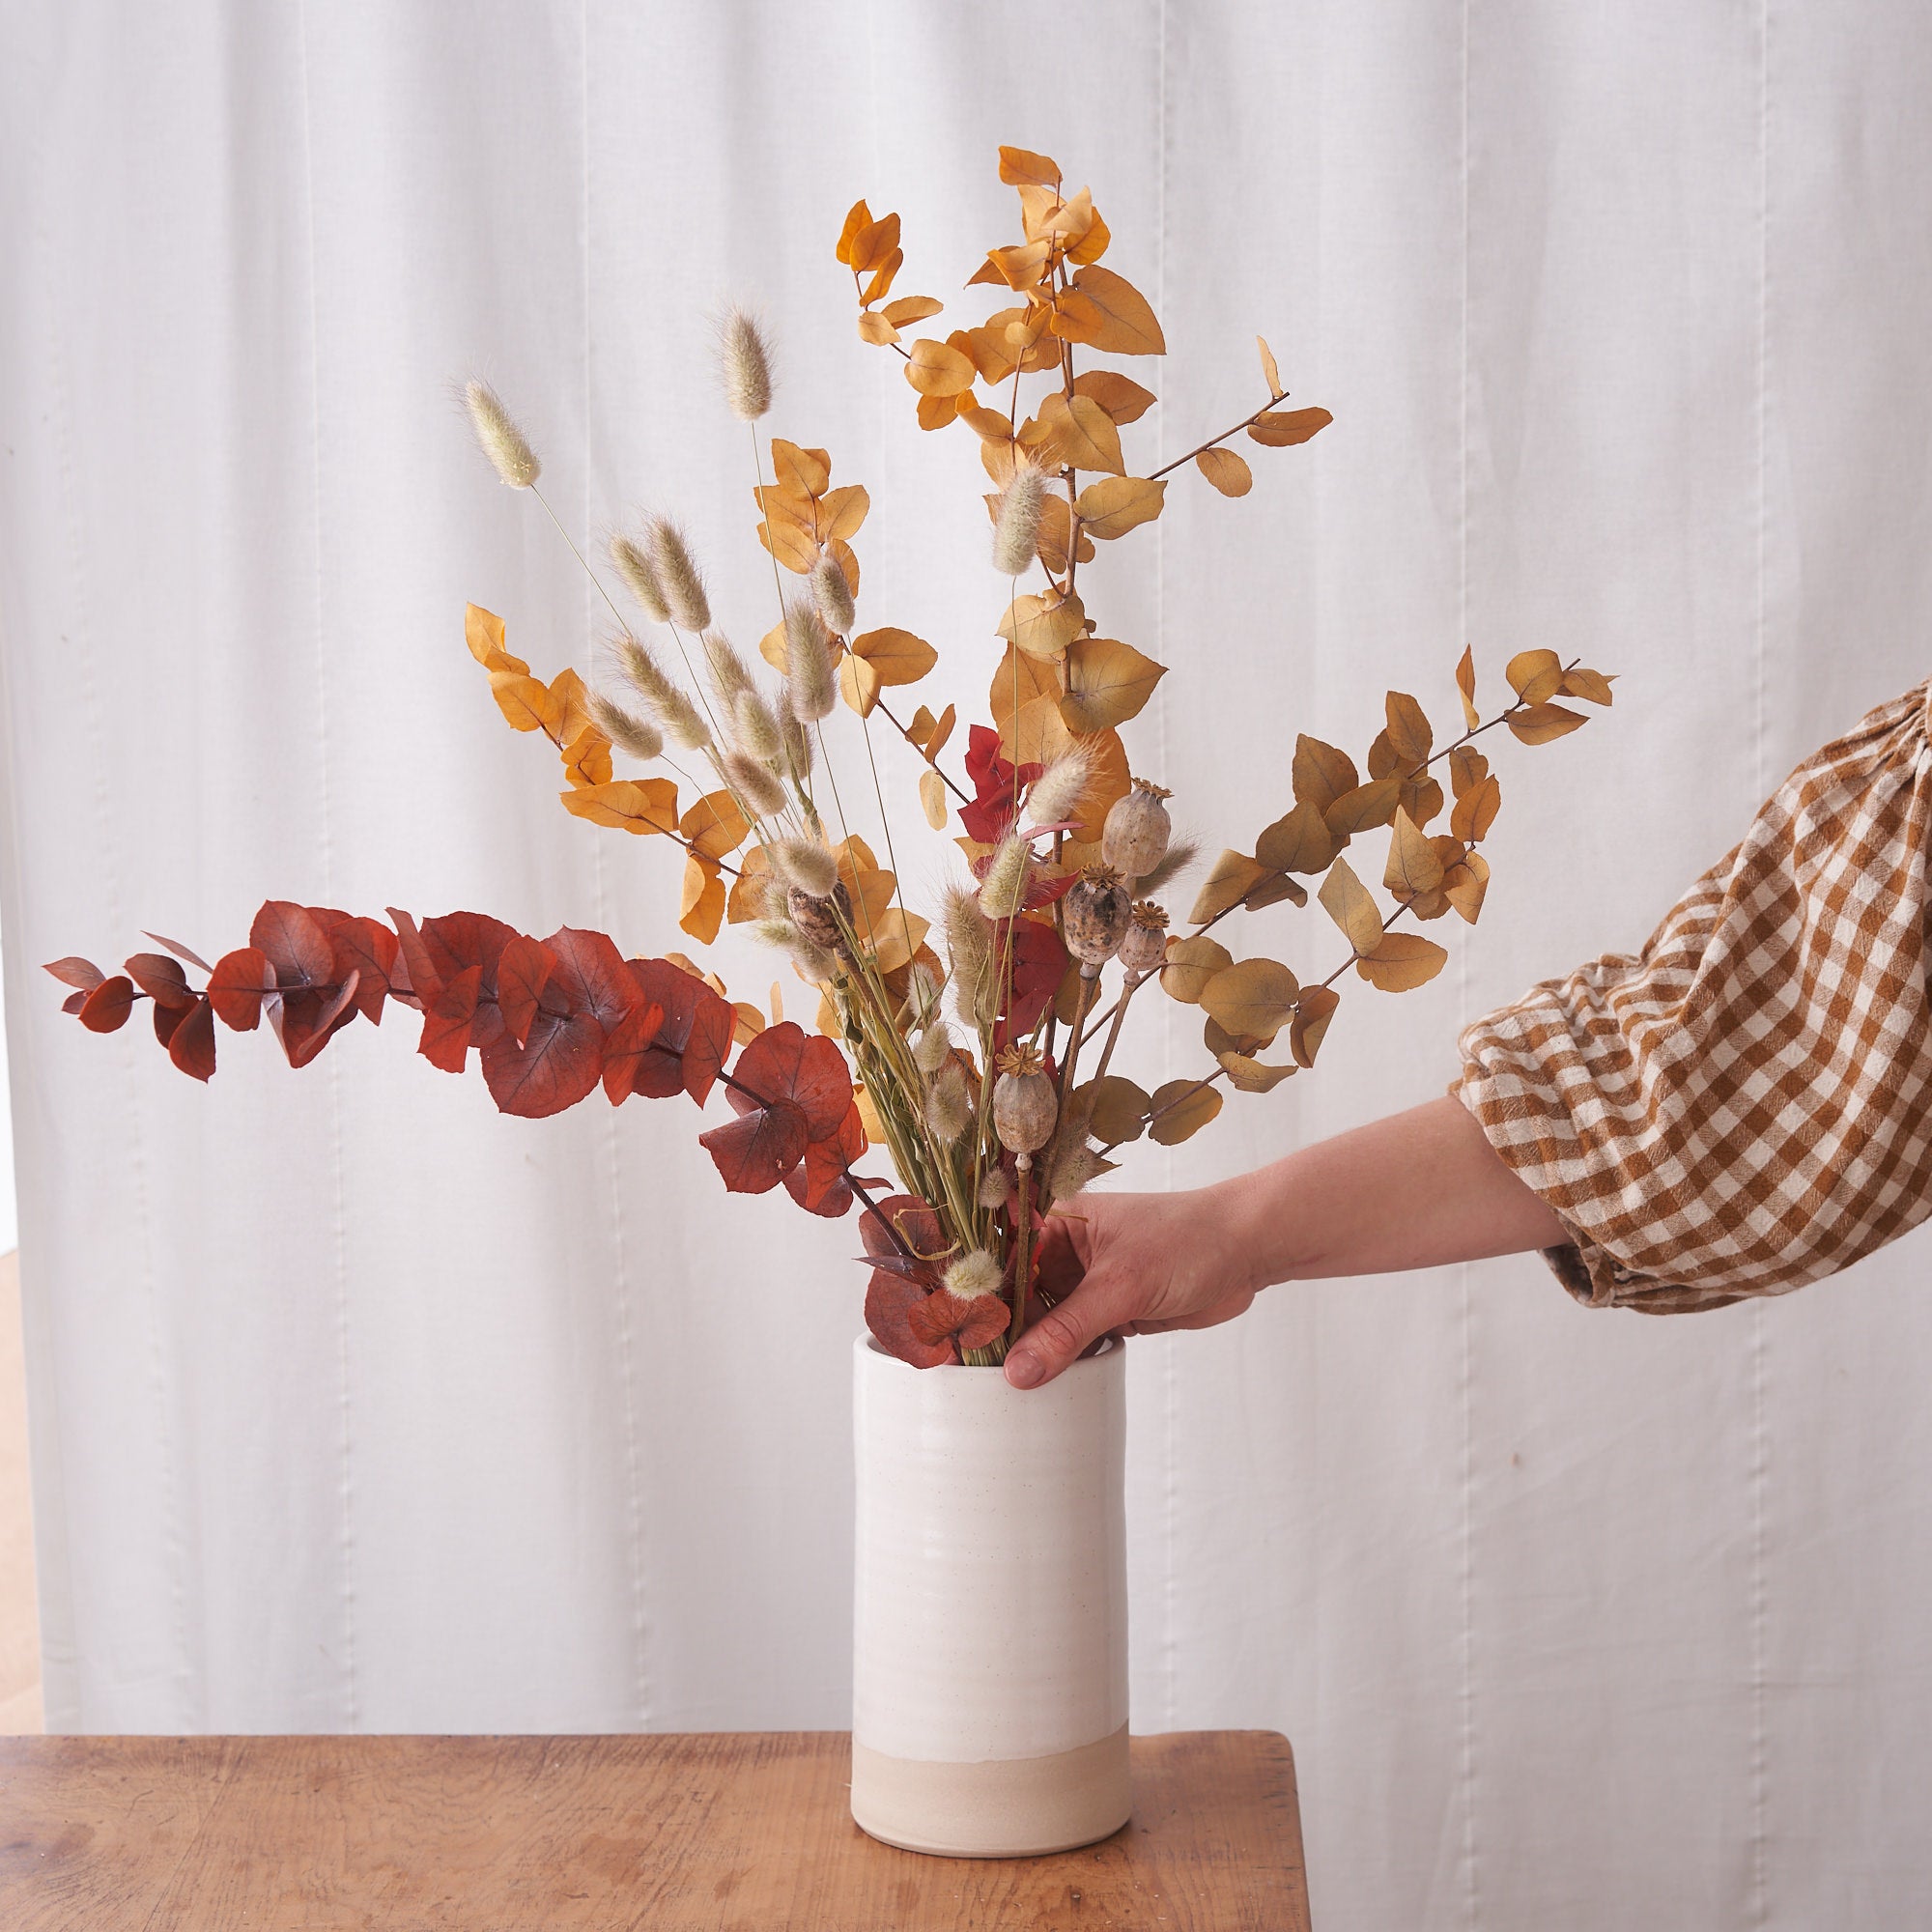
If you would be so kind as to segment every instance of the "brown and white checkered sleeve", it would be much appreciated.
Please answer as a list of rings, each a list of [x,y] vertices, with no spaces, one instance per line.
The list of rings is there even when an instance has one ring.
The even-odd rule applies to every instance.
[[[1928,1011],[1926,852],[1932,825],[1931,686],[1881,707],[1798,768],[1766,805],[1741,845],[1692,886],[1637,955],[1606,955],[1465,1029],[1457,1093],[1508,1164],[1549,1204],[1574,1237],[1546,1256],[1570,1291],[1587,1304],[1681,1313],[1788,1291],[1839,1270],[1932,1215],[1932,1011]]]

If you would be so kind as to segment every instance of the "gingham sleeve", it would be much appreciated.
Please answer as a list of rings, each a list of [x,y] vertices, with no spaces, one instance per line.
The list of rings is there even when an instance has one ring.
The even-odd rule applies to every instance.
[[[1881,707],[1798,768],[1767,804],[1740,845],[1693,885],[1637,955],[1607,955],[1466,1028],[1460,1040],[1463,1070],[1453,1088],[1508,1164],[1549,1204],[1574,1238],[1545,1255],[1566,1287],[1585,1304],[1681,1313],[1788,1291],[1839,1270],[1932,1215],[1932,1025],[1926,982],[1926,846],[1932,820],[1932,750],[1927,741],[1929,686]]]

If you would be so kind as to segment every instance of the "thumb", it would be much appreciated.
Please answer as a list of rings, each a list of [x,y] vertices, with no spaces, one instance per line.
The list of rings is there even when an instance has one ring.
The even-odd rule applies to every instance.
[[[1020,1389],[1034,1388],[1055,1378],[1100,1336],[1131,1320],[1130,1284],[1124,1276],[1101,1264],[1089,1271],[1074,1292],[1027,1328],[1004,1364],[1009,1384]]]

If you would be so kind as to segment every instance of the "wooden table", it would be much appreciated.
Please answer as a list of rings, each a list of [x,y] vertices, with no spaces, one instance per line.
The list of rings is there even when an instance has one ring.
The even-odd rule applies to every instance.
[[[623,1927],[657,1932],[1306,1932],[1308,1922],[1295,1776],[1288,1740],[1267,1732],[1196,1732],[1133,1739],[1136,1817],[1120,1834],[1083,1851],[1028,1861],[949,1861],[898,1852],[865,1837],[846,1812],[850,1741],[844,1733],[758,1733],[589,1737],[0,1738],[0,1924],[10,1932],[562,1932]]]

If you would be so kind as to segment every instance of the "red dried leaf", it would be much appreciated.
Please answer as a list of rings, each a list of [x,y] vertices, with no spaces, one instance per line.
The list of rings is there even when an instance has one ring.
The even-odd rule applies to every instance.
[[[847,1170],[866,1152],[867,1141],[855,1100],[835,1134],[810,1142],[803,1162],[785,1177],[785,1186],[799,1206],[810,1212],[829,1218],[842,1216],[851,1207],[854,1197],[847,1179]]]
[[[259,1024],[265,991],[271,991],[276,983],[274,970],[259,948],[250,947],[228,952],[210,971],[207,993],[217,1018],[238,1032],[254,1030]]]
[[[197,996],[190,1008],[181,1014],[168,1042],[169,1058],[178,1068],[204,1083],[210,1079],[215,1069],[216,1056],[214,1016],[210,1000]]]
[[[563,927],[544,942],[553,958],[554,967],[542,1003],[550,1009],[560,991],[568,997],[568,1011],[590,1013],[607,1034],[614,1030],[640,1000],[640,990],[614,944],[602,932]]]
[[[78,989],[84,996],[102,983],[106,976],[91,962],[77,955],[71,955],[44,964],[43,969],[63,983]]]
[[[955,1354],[950,1342],[924,1342],[913,1333],[910,1323],[913,1313],[928,1298],[928,1291],[884,1270],[873,1271],[865,1301],[865,1318],[869,1331],[888,1352],[921,1370],[952,1362]]]
[[[976,789],[975,801],[959,808],[959,820],[968,837],[978,842],[990,844],[998,841],[1013,819],[1016,801],[1044,768],[1034,762],[1016,768],[999,753],[999,733],[987,726],[974,724],[969,731],[969,743],[964,761],[967,773]]]
[[[72,1016],[78,1013],[89,996],[87,992],[75,991],[68,996],[62,1003],[62,1011]]]
[[[861,1216],[860,1236],[867,1257],[878,1263],[908,1261],[929,1287],[937,1285],[940,1264],[949,1246],[938,1213],[919,1197],[901,1193],[882,1200]]]
[[[193,951],[179,942],[153,932],[144,932],[143,936],[150,939],[179,959],[205,972],[212,970],[208,962]]]
[[[539,999],[554,966],[551,952],[543,943],[519,933],[505,946],[497,963],[497,1001],[506,1033],[519,1048],[526,1042],[531,1025],[537,1014]]]
[[[732,1104],[743,1112],[753,1103],[786,1101],[801,1109],[810,1140],[817,1141],[838,1134],[853,1105],[853,1090],[845,1060],[834,1041],[822,1035],[808,1035],[796,1022],[784,1021],[762,1031],[743,1051],[731,1072]]]
[[[83,1025],[96,1032],[104,1034],[116,1031],[128,1021],[136,994],[133,982],[124,974],[104,980],[88,994],[79,1009],[79,1017]]]
[[[399,939],[398,964],[391,976],[391,994],[424,1009],[442,986],[418,926],[411,915],[397,908],[388,908],[388,915],[397,931]]]
[[[164,1006],[157,1002],[153,1005],[153,1023],[156,1038],[163,1048],[168,1046],[177,1028],[195,1003],[191,995],[188,1006],[177,1008]]]
[[[268,901],[260,908],[251,926],[249,943],[263,952],[276,972],[277,984],[284,989],[332,985],[333,952],[323,926],[306,908],[285,901]]]
[[[323,990],[285,995],[280,1003],[279,1022],[276,1029],[292,1066],[301,1067],[315,1059],[331,1036],[355,1018],[355,1003],[360,979],[354,971],[332,994]]]
[[[459,1074],[465,1069],[482,978],[482,966],[473,964],[455,975],[431,1001],[425,1002],[423,1027],[417,1050],[439,1069]]]
[[[1002,1032],[1001,1041],[1030,1033],[1055,996],[1066,971],[1069,955],[1052,924],[1020,918],[1013,923],[1010,1008]],[[1002,933],[995,939],[995,957],[999,956],[1005,941]]]
[[[656,1039],[665,1016],[663,1006],[640,998],[639,1003],[605,1041],[603,1086],[613,1107],[634,1093],[639,1062]]]
[[[340,986],[354,974],[357,977],[356,1009],[373,1024],[380,1024],[383,1006],[390,990],[391,975],[400,952],[396,934],[379,922],[366,917],[331,913],[322,917],[332,949],[331,979]]]
[[[185,1011],[199,996],[188,987],[182,965],[173,957],[162,953],[143,952],[131,956],[125,962],[126,970],[139,987],[153,998],[158,1007]]]
[[[711,1155],[728,1191],[763,1194],[779,1184],[803,1159],[810,1138],[805,1116],[798,1106],[781,1098],[761,1105],[748,1100],[734,1091],[728,1096],[733,1106],[744,1109],[737,1120],[700,1135],[699,1142]]]
[[[907,1330],[916,1341],[929,1346],[945,1343],[967,1349],[986,1347],[1008,1327],[1010,1310],[998,1296],[987,1295],[960,1298],[942,1288],[907,1309],[905,1319]]]
[[[664,1015],[653,1042],[638,1056],[632,1092],[647,1097],[667,1097],[682,1090],[702,1106],[729,1053],[737,1020],[731,1006],[697,978],[663,959],[629,960],[629,971],[646,1002],[661,1006]]]
[[[596,1089],[605,1067],[607,1040],[643,998],[613,943],[603,933],[564,927],[541,944],[552,968],[540,990],[535,1014],[521,1044],[512,1037],[507,1016],[492,1039],[481,1042],[484,1077],[500,1111],[527,1118],[545,1118],[576,1104]],[[502,950],[498,964],[499,987],[505,961],[516,967],[524,957],[516,935]]]

